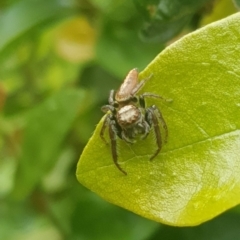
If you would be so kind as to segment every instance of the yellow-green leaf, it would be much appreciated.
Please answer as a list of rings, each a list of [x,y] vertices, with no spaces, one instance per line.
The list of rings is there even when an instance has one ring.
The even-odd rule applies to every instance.
[[[80,158],[77,170],[77,178],[84,185],[108,201],[150,219],[172,225],[183,226],[197,225],[212,218],[226,210],[240,203],[240,27],[239,29],[240,15],[239,13],[209,25],[195,32],[184,37],[167,48],[141,73],[140,78],[145,78],[151,74],[154,74],[142,91],[160,94],[165,98],[173,99],[172,103],[155,100],[147,100],[148,105],[155,104],[159,107],[167,123],[169,134],[168,142],[163,148],[160,154],[150,163],[149,158],[156,148],[153,133],[145,140],[129,145],[118,138],[119,163],[128,174],[127,176],[117,169],[112,160],[110,146],[104,144],[98,135],[102,125],[102,119]]]

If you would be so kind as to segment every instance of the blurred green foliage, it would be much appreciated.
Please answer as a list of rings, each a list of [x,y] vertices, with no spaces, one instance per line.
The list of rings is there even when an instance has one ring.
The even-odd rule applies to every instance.
[[[170,1],[166,0],[135,0],[135,3],[138,8],[145,17],[146,20],[143,27],[141,31],[141,35],[144,40],[149,41],[153,41],[164,42],[169,40],[182,30],[191,20],[196,12],[202,8],[204,8],[207,3],[211,1],[207,0],[202,0],[198,1],[186,0],[178,1],[180,0],[174,0]]]
[[[147,42],[142,42],[138,35],[144,27],[145,17],[136,5],[136,1],[120,0],[116,1],[80,0],[1,0],[0,5],[0,169],[0,239],[22,240],[35,239],[112,239],[207,239],[235,239],[240,236],[239,230],[240,209],[236,208],[218,218],[195,228],[170,228],[142,218],[108,203],[86,189],[77,182],[75,175],[78,158],[101,116],[100,106],[106,103],[109,90],[117,87],[130,68],[137,67],[142,70],[167,44],[166,40],[174,41],[176,34],[184,28],[181,34],[191,31],[200,26],[202,21],[218,7],[218,3],[227,0],[211,1],[201,1],[203,5],[193,6],[189,19],[180,26],[166,24],[167,38],[155,38],[155,43],[150,37]],[[226,8],[222,8],[221,18],[226,14]],[[172,6],[175,10],[181,1],[173,1],[177,4]],[[149,26],[156,35],[157,28]],[[228,0],[228,5],[232,8],[233,3]],[[224,234],[217,231],[225,229]],[[150,9],[147,4],[144,9]]]
[[[237,8],[239,9],[240,7],[240,1],[238,0],[234,0],[234,2]]]

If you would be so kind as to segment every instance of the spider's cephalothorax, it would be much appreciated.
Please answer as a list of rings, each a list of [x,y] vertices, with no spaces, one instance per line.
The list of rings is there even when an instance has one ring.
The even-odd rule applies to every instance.
[[[129,143],[134,143],[138,135],[142,139],[146,138],[150,131],[153,126],[156,138],[157,149],[155,153],[151,156],[150,160],[157,156],[160,151],[162,147],[162,135],[160,130],[159,123],[160,122],[165,131],[165,142],[166,142],[168,134],[167,126],[165,122],[159,109],[155,105],[145,108],[145,97],[162,98],[158,95],[150,93],[144,93],[139,96],[136,95],[141,88],[143,87],[147,80],[151,78],[151,76],[144,80],[138,83],[138,73],[137,69],[132,69],[128,74],[118,91],[111,90],[110,93],[108,102],[110,103],[102,107],[103,112],[107,113],[100,134],[101,138],[107,143],[104,137],[104,134],[106,127],[109,127],[109,135],[111,143],[111,148],[113,160],[118,169],[125,174],[127,174],[120,166],[118,162],[117,145],[117,137]]]

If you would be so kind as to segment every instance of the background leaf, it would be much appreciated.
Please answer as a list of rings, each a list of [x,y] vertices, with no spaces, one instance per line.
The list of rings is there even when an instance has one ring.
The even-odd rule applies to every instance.
[[[107,5],[106,9],[107,13],[104,17],[102,24],[103,27],[102,34],[99,38],[98,42],[96,46],[96,56],[97,62],[111,73],[121,78],[124,73],[137,66],[139,69],[143,69],[154,57],[156,53],[163,49],[164,45],[143,42],[139,37],[138,31],[141,26],[141,22],[139,20],[139,14],[131,1],[122,0],[117,2],[110,1]]]
[[[189,0],[175,0],[171,1],[165,0],[150,0],[152,1],[144,0],[135,0],[136,5],[146,20],[142,28],[141,33],[142,38],[146,41],[150,41],[165,42],[169,40],[177,34],[188,24],[195,13],[210,0],[193,1]]]
[[[236,13],[236,7],[235,7],[233,2],[228,0],[223,0],[216,2],[214,8],[206,14],[204,16],[201,20],[200,22],[200,26],[203,26],[215,21],[217,21],[226,17],[232,14]]]
[[[14,194],[18,197],[22,198],[26,197],[35,186],[40,181],[43,174],[50,170],[53,166],[57,158],[60,146],[63,141],[65,136],[77,115],[83,106],[84,96],[84,92],[75,90],[66,90],[59,93],[48,99],[37,108],[29,112],[26,118],[26,128],[24,133],[22,153],[19,162],[19,166],[16,178]]]
[[[173,104],[149,100],[147,105],[157,104],[161,110],[169,128],[169,142],[154,161],[150,162],[149,158],[156,147],[152,136],[131,146],[119,140],[119,161],[128,174],[124,176],[113,164],[109,147],[102,142],[99,136],[99,132],[102,124],[101,120],[93,136],[86,147],[78,163],[77,176],[81,183],[107,200],[150,219],[178,226],[196,225],[210,219],[228,209],[238,204],[240,200],[240,162],[239,156],[240,130],[240,111],[239,106],[240,93],[239,68],[240,64],[239,29],[240,14],[236,14],[221,21],[209,25],[183,38],[163,51],[141,74],[141,78],[145,78],[153,73],[153,78],[146,85],[142,91],[158,93],[164,97],[173,99]]]
[[[140,218],[136,215],[128,211],[126,211],[113,205],[109,205],[106,201],[102,201],[95,195],[89,193],[85,190],[74,194],[74,196],[78,195],[85,196],[79,198],[71,223],[75,233],[78,238],[83,238],[105,240],[111,240],[115,235],[114,239],[119,240],[142,240],[147,239],[147,237],[155,232],[159,228],[159,224],[144,218]],[[92,216],[96,217],[94,220],[99,224],[93,225],[90,229],[89,227],[92,223]],[[79,221],[79,216],[81,216],[81,221]]]
[[[14,41],[18,41],[20,37],[21,37],[29,31],[37,29],[33,27],[44,25],[42,26],[46,27],[46,22],[50,23],[55,21],[60,18],[67,17],[69,14],[68,7],[57,0],[50,1],[42,0],[25,0],[17,2],[14,6],[4,10],[0,17],[0,37],[1,35],[0,42],[0,53],[4,50],[6,51],[7,47],[11,44],[12,45]]]
[[[235,2],[236,8],[237,6],[239,10],[240,6],[240,1],[238,0],[233,0],[234,4]]]
[[[152,236],[149,240],[157,240],[162,238],[165,240],[170,240],[174,239],[183,240],[193,240],[191,239],[200,240],[206,240],[204,239],[213,240],[219,240],[238,239],[240,235],[240,231],[239,226],[240,222],[237,214],[230,213],[226,213],[225,215],[220,216],[212,221],[201,225],[196,227],[176,228],[170,226],[166,226],[161,232],[161,230]],[[230,231],[226,231],[226,227],[228,230]],[[209,233],[213,233],[210,236]]]

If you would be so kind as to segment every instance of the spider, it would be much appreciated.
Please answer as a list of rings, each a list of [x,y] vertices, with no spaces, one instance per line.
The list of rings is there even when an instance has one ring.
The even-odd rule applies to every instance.
[[[160,130],[159,123],[161,124],[165,132],[165,144],[168,136],[168,131],[166,123],[159,109],[154,105],[146,108],[145,101],[145,97],[158,98],[162,98],[161,96],[146,92],[138,96],[136,95],[146,82],[148,80],[153,76],[151,75],[138,83],[138,70],[134,67],[128,74],[120,87],[117,91],[111,89],[108,101],[109,105],[105,105],[100,109],[105,113],[107,113],[100,132],[100,136],[103,141],[108,144],[104,136],[105,131],[108,126],[109,130],[109,136],[111,143],[111,152],[114,163],[119,170],[126,175],[128,174],[121,167],[118,162],[117,143],[117,137],[128,143],[134,143],[139,135],[141,139],[145,139],[148,135],[152,127],[153,127],[156,139],[157,148],[154,154],[150,157],[150,161],[158,155],[162,147],[162,135]]]

